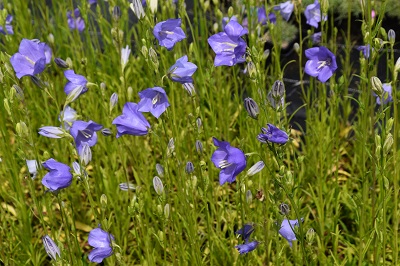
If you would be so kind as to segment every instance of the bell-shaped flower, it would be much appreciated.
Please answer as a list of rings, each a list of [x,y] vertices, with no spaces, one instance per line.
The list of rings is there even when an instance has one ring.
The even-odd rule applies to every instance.
[[[236,176],[244,170],[246,166],[246,158],[243,152],[239,149],[231,146],[230,143],[213,138],[214,145],[218,147],[218,148],[213,154],[211,159],[215,166],[221,169],[219,176],[220,186],[227,182],[231,183],[236,180]]]
[[[376,103],[379,105],[381,105],[383,99],[383,104],[388,104],[388,103],[393,101],[392,94],[392,87],[390,83],[384,83],[383,85],[382,83],[383,92],[382,97],[377,96],[379,95],[375,95],[376,97]]]
[[[294,9],[294,5],[291,0],[289,0],[274,7],[275,12],[276,11],[280,11],[280,13],[283,19],[285,19],[287,22],[290,18],[291,14],[292,14]]]
[[[67,19],[68,25],[71,30],[75,30],[75,29],[81,32],[85,29],[85,23],[82,17],[78,8],[77,7],[74,11],[74,12],[73,16],[71,11],[68,11],[67,14]]]
[[[64,110],[60,112],[59,119],[59,121],[64,123],[64,126],[65,130],[69,130],[73,122],[76,121],[78,116],[76,111],[74,109],[67,105],[68,106],[65,106]]]
[[[245,62],[245,56],[247,44],[241,37],[249,32],[237,22],[231,19],[228,24],[224,27],[224,31],[216,34],[208,38],[208,42],[211,47],[216,54],[214,61],[214,65],[217,66],[225,65],[230,66]]]
[[[88,257],[91,262],[100,263],[106,258],[112,255],[113,254],[113,250],[111,246],[111,241],[114,241],[114,236],[98,227],[90,231],[88,239],[88,242],[90,246],[94,247],[94,248],[90,253]]]
[[[65,86],[64,88],[64,92],[68,95],[75,89],[80,86],[83,89],[80,91],[80,95],[85,93],[88,89],[86,86],[88,82],[86,78],[85,77],[81,75],[75,74],[74,70],[66,70],[65,72],[64,70],[64,75],[67,79],[68,81]]]
[[[43,72],[45,68],[46,64],[49,64],[51,60],[51,50],[49,46],[45,43],[41,43],[37,40],[33,40],[23,39],[20,44],[19,48],[19,52],[13,55],[10,59],[10,61],[16,73],[17,78],[19,79],[24,76],[28,75],[32,76]]]
[[[167,48],[167,50],[171,50],[177,42],[181,41],[186,38],[186,36],[181,27],[181,19],[169,19],[167,20],[156,24],[153,30],[153,34],[158,41],[160,46],[163,46]]]
[[[365,59],[366,58],[368,59],[370,56],[370,52],[371,48],[369,44],[368,44],[364,46],[358,46],[357,49],[358,50],[362,52]]]
[[[159,116],[170,106],[165,90],[160,87],[155,87],[153,88],[149,88],[140,92],[139,93],[140,99],[141,99],[139,103],[138,104],[138,111],[143,112],[151,112],[154,117],[159,118]]]
[[[318,23],[321,22],[321,18],[322,16],[322,20],[326,21],[327,19],[327,15],[321,16],[321,11],[320,4],[318,0],[315,0],[314,3],[307,6],[304,12],[304,14],[307,20],[306,23],[316,28],[318,28]]]
[[[78,151],[78,154],[81,154],[84,145],[86,144],[90,147],[94,146],[97,142],[98,137],[96,131],[102,130],[103,126],[92,121],[87,122],[79,120],[76,120],[72,125],[70,129],[70,133],[74,139],[75,140],[75,144]]]
[[[330,50],[323,46],[319,47],[314,47],[306,50],[305,53],[306,57],[309,59],[306,63],[305,68],[305,72],[309,75],[313,77],[317,77],[318,80],[324,83],[333,75],[337,68],[336,58],[334,54]]]
[[[262,133],[260,133],[257,137],[257,139],[261,142],[265,143],[272,142],[270,143],[285,144],[288,140],[288,136],[286,132],[278,128],[271,124],[267,124],[267,128],[262,128]]]
[[[52,192],[54,192],[67,187],[71,185],[72,179],[72,175],[70,171],[70,167],[51,158],[42,164],[44,168],[45,168],[50,171],[44,176],[42,180],[42,184],[46,187]]]
[[[240,235],[245,243],[248,243],[250,236],[254,231],[255,230],[253,224],[245,224],[242,228],[235,232],[235,234]]]
[[[40,128],[38,133],[43,136],[50,138],[61,138],[65,136],[66,134],[63,129],[59,127],[49,126],[45,126]]]
[[[122,114],[114,119],[112,123],[116,125],[117,129],[117,133],[116,137],[118,138],[126,134],[130,135],[139,136],[146,135],[150,127],[149,123],[140,111],[139,112],[137,103],[127,102],[123,108]]]
[[[12,24],[11,26],[12,19],[13,21],[13,16],[11,15],[7,15],[6,20],[5,18],[5,23],[4,28],[1,24],[0,27],[0,33],[4,34],[5,35],[9,34],[10,35],[14,34]]]
[[[178,82],[182,84],[189,83],[193,83],[193,81],[192,76],[197,69],[196,65],[190,62],[188,62],[188,58],[187,55],[185,55],[177,60],[175,64],[172,66],[170,68],[167,75],[170,79],[176,82]]]
[[[296,220],[290,220],[284,219],[281,224],[280,231],[279,229],[279,234],[287,240],[291,248],[292,246],[292,241],[297,240],[296,236],[293,230],[295,226],[299,226],[299,222],[296,218]],[[302,221],[305,219],[301,218],[301,222]]]
[[[26,162],[28,169],[28,170],[30,174],[32,179],[34,179],[36,176],[38,172],[38,164],[37,160],[28,160],[27,158]]]
[[[245,254],[252,251],[258,246],[259,242],[257,241],[251,241],[253,242],[248,242],[244,244],[236,245],[235,247],[239,252],[241,254]]]

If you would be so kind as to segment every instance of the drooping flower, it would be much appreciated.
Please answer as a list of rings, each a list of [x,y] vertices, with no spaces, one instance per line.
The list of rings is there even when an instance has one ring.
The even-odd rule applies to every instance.
[[[306,63],[305,68],[305,72],[309,75],[313,77],[317,77],[320,82],[326,82],[333,74],[337,68],[336,58],[334,54],[330,50],[323,46],[319,47],[314,47],[306,50],[305,53],[306,57],[309,59]]]
[[[138,104],[138,111],[143,112],[151,112],[154,117],[158,118],[170,105],[167,96],[164,90],[160,87],[155,87],[153,88],[149,88],[140,92],[139,93],[140,99],[141,99],[139,103]]]
[[[171,50],[177,42],[181,41],[186,38],[186,36],[181,27],[181,19],[169,19],[167,20],[156,24],[153,30],[153,34],[158,41],[160,46],[163,46],[167,48],[167,50]]]
[[[68,25],[71,30],[75,30],[75,29],[81,32],[85,29],[85,23],[82,17],[78,8],[77,7],[74,11],[74,15],[72,17],[72,12],[70,11],[67,12],[67,17]]]
[[[113,235],[103,230],[99,227],[90,231],[88,239],[88,242],[90,246],[94,247],[94,248],[90,253],[88,257],[91,262],[100,263],[106,258],[112,255],[113,254],[113,250],[111,246],[111,241],[114,241],[115,239]]]
[[[364,46],[358,46],[357,49],[358,50],[362,52],[364,57],[368,59],[370,56],[370,51],[371,49],[370,44],[368,44]]]
[[[294,9],[294,5],[291,0],[289,0],[274,7],[275,12],[276,11],[280,11],[280,13],[283,19],[284,19],[287,21],[289,20],[292,13]]]
[[[239,253],[241,254],[245,254],[252,251],[258,246],[259,242],[257,241],[253,241],[244,244],[236,245],[235,248],[238,249]]]
[[[297,240],[296,236],[293,230],[295,226],[299,226],[299,222],[296,218],[296,220],[290,220],[284,219],[281,224],[280,231],[279,229],[279,234],[287,240],[291,248],[292,246],[292,241]],[[303,218],[301,218],[301,221],[303,221]]]
[[[271,124],[267,124],[267,128],[262,128],[262,133],[260,133],[257,137],[257,139],[261,142],[265,143],[272,142],[270,143],[285,144],[288,140],[288,136],[286,132],[278,128]]]
[[[211,47],[216,54],[214,65],[217,66],[225,65],[230,66],[245,62],[245,57],[247,43],[240,37],[248,33],[247,29],[243,28],[237,21],[231,20],[224,28],[224,32],[218,33],[208,38],[208,42]]]
[[[258,23],[262,24],[260,25],[265,25],[267,22],[267,18],[266,11],[264,6],[260,6],[262,7],[257,8],[257,13]],[[273,14],[274,13],[270,13],[269,15]],[[275,18],[276,20],[276,17]]]
[[[253,224],[245,224],[242,228],[235,232],[235,234],[240,235],[245,243],[248,243],[250,236],[254,231],[255,230]]]
[[[87,122],[79,120],[76,120],[72,125],[70,129],[70,133],[74,139],[75,140],[75,144],[78,151],[79,156],[80,155],[84,145],[86,144],[90,147],[94,146],[97,142],[97,135],[96,131],[102,130],[103,126],[92,121]]]
[[[196,65],[190,62],[188,62],[188,58],[187,55],[185,55],[177,60],[175,64],[171,66],[167,74],[170,79],[176,82],[178,82],[182,84],[189,83],[193,83],[193,81],[192,76],[197,69]]]
[[[311,39],[313,43],[313,44],[317,44],[321,43],[322,37],[322,32],[318,32],[311,35]]]
[[[40,128],[38,133],[43,136],[50,138],[61,138],[65,136],[66,135],[63,129],[59,127],[49,126],[45,126]]]
[[[44,168],[45,168],[50,171],[50,172],[45,175],[42,180],[42,184],[46,187],[52,192],[65,188],[71,185],[72,179],[72,175],[70,172],[70,167],[51,158],[42,164]]]
[[[64,70],[64,75],[67,79],[68,81],[65,86],[64,88],[64,92],[68,95],[75,89],[79,86],[81,86],[82,90],[81,90],[80,94],[83,94],[87,92],[88,88],[86,87],[87,83],[87,79],[83,76],[81,75],[75,74],[74,70],[66,70],[65,72]]]
[[[9,34],[10,35],[14,34],[12,24],[11,26],[12,19],[13,21],[13,16],[11,15],[7,15],[6,20],[5,18],[5,23],[4,28],[1,24],[0,27],[0,33],[4,34],[5,35]]]
[[[53,260],[57,260],[57,255],[60,259],[61,257],[61,253],[59,248],[51,238],[47,235],[46,234],[43,238],[42,236],[42,241],[45,248],[46,252]]]
[[[219,176],[220,186],[227,182],[231,183],[236,180],[236,176],[244,170],[246,166],[246,159],[244,153],[239,149],[231,146],[230,143],[213,138],[214,145],[218,147],[218,148],[213,154],[211,159],[215,166],[221,169]]]
[[[64,123],[64,126],[65,130],[69,130],[73,122],[76,121],[78,116],[76,111],[74,109],[67,105],[68,106],[65,106],[64,110],[60,112],[59,119],[59,121]]]
[[[307,20],[306,23],[316,28],[318,28],[318,23],[321,22],[321,13],[320,4],[318,0],[315,0],[313,4],[308,5],[305,10],[304,13]],[[322,20],[326,21],[327,20],[327,16],[325,14],[323,17],[322,15]]]
[[[381,100],[383,99],[383,104],[385,104],[386,104],[393,101],[392,94],[392,87],[390,83],[384,83],[383,85],[382,83],[383,91],[382,98],[377,95],[376,96],[376,103],[381,106],[382,102]]]
[[[46,64],[49,64],[51,60],[51,50],[49,46],[45,43],[41,43],[37,40],[33,40],[23,39],[20,44],[19,48],[19,52],[13,55],[10,59],[10,61],[18,78],[19,79],[24,76],[28,75],[32,76],[43,72],[45,68]]]
[[[126,134],[137,136],[141,136],[147,134],[150,127],[149,123],[140,111],[139,112],[137,103],[127,102],[123,108],[122,114],[113,120],[112,124],[115,124],[117,128],[117,133],[116,137],[118,138]]]

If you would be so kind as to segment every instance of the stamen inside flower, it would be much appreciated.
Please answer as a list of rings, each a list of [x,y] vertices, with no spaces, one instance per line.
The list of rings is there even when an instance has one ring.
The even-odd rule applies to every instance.
[[[226,52],[234,52],[234,49],[239,45],[232,43],[226,42],[222,42],[222,44],[224,44],[231,47],[231,48],[224,49],[223,51]]]
[[[228,167],[233,164],[230,163],[226,160],[221,160],[219,163],[219,168],[223,169]]]
[[[162,35],[170,35],[174,34],[174,32],[168,31],[160,31],[159,34]]]
[[[86,130],[79,130],[79,131],[84,137],[88,139],[92,137],[91,131],[88,129],[84,129]]]
[[[152,102],[153,106],[154,105],[161,100],[161,96],[160,93],[158,93],[153,97]]]
[[[318,61],[319,66],[318,66],[317,70],[319,70],[326,66],[329,66],[330,65],[332,60],[330,59],[332,58],[327,58],[326,60],[322,61]]]

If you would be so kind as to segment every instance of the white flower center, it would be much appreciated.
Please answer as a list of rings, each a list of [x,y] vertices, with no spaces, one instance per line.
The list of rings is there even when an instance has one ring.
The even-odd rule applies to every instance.
[[[79,130],[80,133],[87,139],[91,138],[92,136],[91,131],[88,129],[84,129],[86,130]]]
[[[322,69],[323,67],[328,66],[331,64],[331,59],[329,58],[325,59],[327,60],[322,61],[318,61],[319,66],[318,67],[317,69],[318,71]]]
[[[153,97],[152,102],[153,106],[154,105],[158,103],[161,99],[161,97],[160,93],[158,93]]]
[[[221,160],[219,163],[219,168],[223,169],[229,167],[231,164],[232,166],[232,164],[225,160]]]

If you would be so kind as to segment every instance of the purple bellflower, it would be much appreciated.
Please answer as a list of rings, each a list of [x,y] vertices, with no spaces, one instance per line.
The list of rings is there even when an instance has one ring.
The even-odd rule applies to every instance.
[[[182,84],[187,83],[193,83],[193,80],[191,76],[192,76],[197,69],[196,65],[190,62],[188,62],[188,58],[187,55],[185,55],[177,60],[175,64],[172,66],[170,68],[167,75],[170,79],[176,82],[178,82]]]
[[[74,70],[66,70],[65,72],[64,70],[64,75],[67,79],[68,81],[64,88],[64,92],[68,95],[75,89],[79,86],[82,86],[82,90],[80,94],[84,94],[89,89],[85,86],[87,85],[87,80],[84,76],[76,74],[75,74]]]
[[[247,243],[250,237],[250,236],[254,231],[255,230],[252,224],[245,224],[242,228],[235,232],[235,234],[240,235],[242,235],[241,236],[245,242],[246,243]]]
[[[43,236],[45,237],[42,237],[43,244],[47,253],[53,260],[57,260],[58,259],[57,257],[61,258],[61,253],[59,248],[55,242],[47,235]]]
[[[153,34],[158,41],[160,46],[163,46],[167,48],[167,50],[171,50],[177,42],[181,41],[186,38],[186,36],[181,27],[181,19],[169,19],[167,20],[156,24],[153,30]]]
[[[98,227],[90,231],[88,239],[88,242],[90,246],[94,247],[94,248],[90,253],[88,257],[91,262],[100,263],[106,258],[112,255],[113,254],[113,250],[111,246],[111,241],[114,241],[114,236]]]
[[[390,83],[385,83],[381,86],[383,86],[383,91],[382,99],[377,94],[376,97],[376,102],[379,106],[380,105],[382,104],[382,101],[381,101],[383,98],[383,104],[389,104],[388,103],[393,101],[392,94],[392,87]]]
[[[297,226],[299,225],[299,221],[297,220],[290,220],[284,219],[281,224],[280,231],[279,229],[279,234],[287,240],[291,248],[292,246],[292,241],[297,240],[296,236],[293,230],[295,226]],[[301,222],[302,221],[305,219],[301,218]]]
[[[266,11],[264,6],[257,8],[257,11],[258,23],[260,23],[261,25],[265,25],[267,22],[267,18]],[[270,13],[269,15],[269,19],[271,19],[270,15],[274,13]],[[276,18],[275,16],[275,20],[276,22]],[[273,21],[272,23],[274,23]]]
[[[327,81],[333,74],[337,68],[336,58],[334,54],[330,50],[323,46],[319,47],[314,47],[306,50],[305,53],[306,57],[309,59],[306,63],[305,68],[305,72],[309,75],[313,77],[317,77],[319,81],[323,82],[323,83]]]
[[[87,122],[79,120],[76,120],[72,125],[70,129],[70,133],[74,139],[75,140],[75,144],[79,154],[80,156],[84,145],[86,144],[90,147],[94,146],[97,142],[98,137],[96,131],[102,130],[103,126],[92,121]]]
[[[257,241],[253,241],[244,244],[236,245],[235,248],[238,249],[239,253],[241,254],[245,254],[252,251],[258,246],[259,242]]]
[[[12,20],[13,20],[13,16],[11,15],[7,15],[6,20],[5,18],[5,23],[4,27],[0,25],[0,33],[4,34],[5,35],[9,34],[10,35],[14,34],[13,28],[11,24]]]
[[[14,54],[10,59],[10,61],[18,78],[19,79],[24,76],[28,75],[32,76],[43,72],[45,68],[46,64],[49,64],[51,60],[51,55],[52,53],[50,48],[46,43],[41,43],[37,40],[33,40],[23,39],[20,44],[18,53]]]
[[[149,123],[140,111],[139,112],[137,103],[127,102],[123,108],[122,114],[113,120],[112,124],[115,124],[117,128],[117,133],[116,137],[118,138],[126,134],[130,135],[139,136],[146,135],[150,127]]]
[[[261,142],[265,143],[272,142],[270,143],[285,144],[288,140],[288,136],[286,132],[278,128],[271,124],[267,124],[267,128],[262,128],[262,133],[260,133],[257,137],[257,139]]]
[[[370,44],[368,44],[364,46],[359,46],[358,45],[357,50],[362,51],[364,58],[368,59],[370,56],[370,50],[371,52]]]
[[[78,8],[77,7],[74,11],[74,13],[72,17],[72,12],[70,11],[67,12],[67,19],[68,25],[71,30],[75,30],[75,29],[81,32],[85,29],[85,23],[82,17]]]
[[[40,128],[38,133],[43,136],[50,138],[61,138],[65,136],[66,135],[63,129],[59,127],[49,126],[45,126]]]
[[[237,21],[231,20],[225,27],[223,32],[218,33],[208,38],[208,42],[211,47],[216,54],[214,65],[217,66],[225,65],[230,66],[245,62],[245,57],[247,43],[240,37],[248,33],[247,29],[243,28]]]
[[[313,44],[317,44],[321,43],[322,37],[322,32],[318,32],[311,35],[311,39],[313,43]]]
[[[42,184],[46,187],[52,192],[54,192],[67,187],[71,185],[73,175],[70,172],[70,167],[51,158],[42,164],[44,168],[45,168],[50,171],[50,172],[45,175],[42,180]]]
[[[159,118],[159,117],[170,105],[166,94],[164,90],[160,87],[156,87],[152,88],[149,88],[140,92],[139,93],[140,99],[141,99],[139,103],[138,104],[138,111],[141,112],[151,112],[154,117]]]
[[[65,106],[64,110],[60,112],[59,119],[60,122],[64,122],[64,126],[65,130],[69,130],[71,127],[72,123],[76,121],[78,116],[77,117],[77,113],[74,109],[67,105],[68,106]]]
[[[316,28],[318,28],[318,23],[321,22],[321,13],[320,4],[318,0],[315,0],[313,4],[308,5],[305,10],[304,13],[307,20],[306,23]],[[323,17],[322,15],[322,20],[326,21],[327,20],[327,16],[325,14]]]
[[[232,183],[236,180],[236,176],[244,170],[246,166],[246,158],[244,153],[239,149],[231,146],[230,143],[213,138],[214,145],[218,147],[218,148],[213,154],[211,159],[215,166],[221,169],[219,174],[219,178],[220,186],[227,182]]]
[[[294,9],[294,5],[291,0],[289,0],[274,7],[275,12],[276,11],[280,11],[280,13],[283,19],[285,19],[287,22],[290,18],[291,14],[292,14]]]

